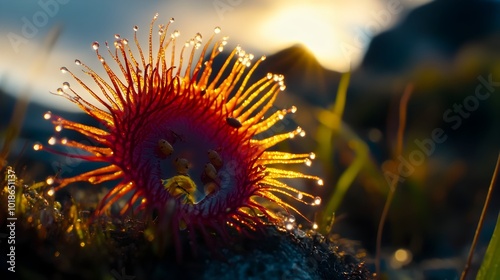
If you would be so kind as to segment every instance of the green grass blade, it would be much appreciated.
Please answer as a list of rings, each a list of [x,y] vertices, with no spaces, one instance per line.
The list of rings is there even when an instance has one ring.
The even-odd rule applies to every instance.
[[[481,280],[500,279],[500,214],[499,214],[495,228],[491,239],[486,252],[481,266],[477,276],[475,280]]]

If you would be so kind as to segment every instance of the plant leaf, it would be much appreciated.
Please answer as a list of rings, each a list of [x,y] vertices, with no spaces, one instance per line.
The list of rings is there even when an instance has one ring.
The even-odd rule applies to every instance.
[[[476,280],[496,279],[500,279],[500,212],[499,214],[494,231],[486,252],[481,266],[477,275]]]

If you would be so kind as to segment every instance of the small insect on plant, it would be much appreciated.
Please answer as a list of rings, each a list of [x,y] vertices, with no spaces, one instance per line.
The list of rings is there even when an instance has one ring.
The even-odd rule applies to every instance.
[[[230,231],[247,235],[268,225],[280,222],[279,212],[295,213],[307,219],[290,201],[316,206],[321,203],[321,198],[288,185],[292,178],[300,185],[303,179],[315,180],[319,186],[324,184],[320,177],[280,168],[292,164],[308,164],[315,156],[311,153],[298,154],[271,150],[278,143],[306,133],[300,128],[280,134],[274,134],[272,128],[288,114],[295,112],[296,108],[273,111],[273,104],[279,93],[286,89],[283,75],[269,73],[252,84],[249,79],[266,57],[256,59],[239,46],[232,50],[220,69],[214,68],[214,60],[226,48],[227,38],[217,39],[221,28],[217,28],[205,44],[200,33],[178,47],[179,31],[168,32],[173,19],[154,32],[154,25],[159,15],[155,15],[150,25],[147,51],[142,48],[137,37],[138,27],[134,27],[134,45],[116,33],[114,43],[105,47],[111,59],[101,56],[102,49],[98,41],[91,44],[108,77],[102,77],[81,61],[76,60],[77,66],[96,83],[92,88],[65,66],[61,68],[62,73],[69,74],[76,82],[77,88],[66,82],[54,94],[61,95],[75,104],[83,111],[101,123],[100,128],[71,121],[47,112],[44,117],[52,122],[56,131],[73,130],[87,137],[93,144],[86,144],[64,138],[49,142],[49,146],[37,144],[36,149],[93,162],[103,162],[109,165],[68,178],[56,178],[55,191],[79,181],[85,181],[95,184],[118,180],[117,184],[102,199],[95,212],[97,216],[109,213],[112,205],[125,200],[120,214],[162,212],[169,204],[168,219],[161,219],[170,230],[178,252],[182,250],[180,242],[181,230],[187,230],[192,240],[198,231],[208,244],[214,244],[214,234],[222,241],[230,239]],[[82,99],[81,90],[88,92],[95,100]],[[62,145],[81,152],[61,152]]]

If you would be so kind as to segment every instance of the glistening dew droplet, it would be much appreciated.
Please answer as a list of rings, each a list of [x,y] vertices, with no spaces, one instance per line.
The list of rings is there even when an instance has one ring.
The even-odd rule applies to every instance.
[[[39,143],[37,143],[33,145],[33,149],[36,151],[41,150],[43,147],[44,146]]]
[[[321,198],[319,197],[315,197],[314,202],[315,205],[320,205],[321,203]]]
[[[49,185],[51,185],[55,182],[54,177],[48,177],[46,180],[46,184]]]

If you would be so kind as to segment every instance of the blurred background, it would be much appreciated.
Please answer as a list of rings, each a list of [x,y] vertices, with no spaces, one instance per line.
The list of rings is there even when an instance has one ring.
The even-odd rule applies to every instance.
[[[10,1],[0,0],[0,145],[5,162],[24,170],[28,180],[43,180],[63,165],[68,175],[86,164],[44,153],[34,153],[31,148],[35,142],[46,142],[53,133],[53,127],[41,117],[48,109],[70,119],[91,123],[73,104],[52,94],[68,78],[58,70],[62,65],[74,70],[73,60],[79,59],[95,69],[101,69],[91,46],[92,41],[112,42],[116,33],[132,39],[134,24],[140,27],[139,37],[146,38],[150,20],[157,11],[160,15],[159,24],[175,18],[171,31],[178,29],[186,41],[199,31],[206,39],[216,26],[221,26],[223,36],[229,36],[229,50],[238,44],[256,56],[267,55],[268,59],[260,68],[258,76],[270,72],[285,74],[287,89],[277,100],[278,109],[296,105],[300,109],[293,117],[293,127],[298,124],[308,132],[306,137],[282,148],[305,151],[315,150],[318,158],[311,168],[325,179],[325,188],[310,190],[323,196],[323,207],[315,213],[320,225],[326,226],[334,211],[335,218],[331,232],[359,242],[373,259],[377,227],[392,176],[398,173],[401,177],[386,225],[382,243],[385,273],[395,279],[432,279],[455,278],[463,268],[494,167],[500,144],[500,1],[407,1],[399,0],[328,1],[202,0],[176,1],[78,1],[66,0]],[[400,99],[406,87],[411,84],[414,88],[409,104],[402,157],[394,159]],[[500,193],[497,189],[480,239],[474,264],[479,265],[499,214]],[[342,72],[351,72],[345,105],[338,93]],[[26,115],[13,115],[15,107],[26,108]]]

